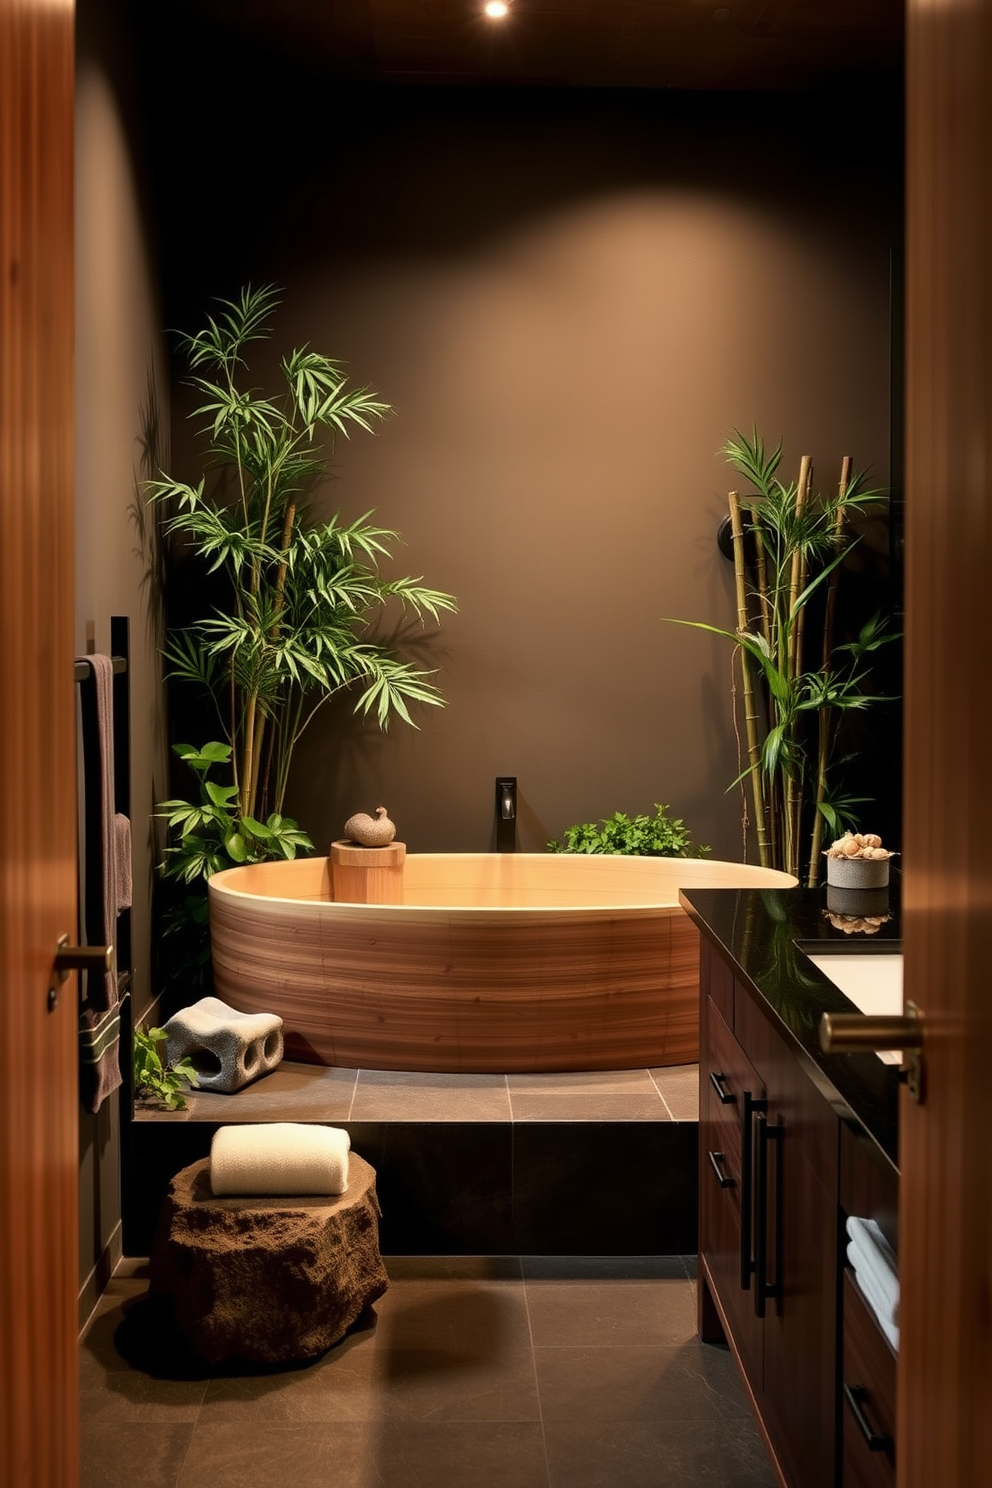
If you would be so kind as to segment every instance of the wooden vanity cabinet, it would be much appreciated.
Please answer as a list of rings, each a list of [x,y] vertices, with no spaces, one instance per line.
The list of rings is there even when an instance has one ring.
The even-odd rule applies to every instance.
[[[896,1394],[896,1354],[858,1288],[851,1268],[847,1266],[845,1245],[842,1285],[842,1360],[840,1392],[841,1439],[843,1488],[895,1488]],[[873,1218],[898,1253],[898,1186],[891,1174],[871,1159],[848,1127],[842,1124],[840,1134],[840,1207],[842,1223],[851,1214]]]
[[[835,1488],[837,1479],[838,1217],[838,1119],[773,1026],[706,937],[701,938],[700,1185],[699,1335],[706,1341],[725,1335],[736,1353],[766,1440],[788,1488]]]

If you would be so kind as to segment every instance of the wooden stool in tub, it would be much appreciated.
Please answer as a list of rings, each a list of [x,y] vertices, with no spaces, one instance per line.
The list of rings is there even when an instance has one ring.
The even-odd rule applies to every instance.
[[[379,1212],[373,1167],[349,1150],[348,1133],[335,1128],[276,1123],[219,1128],[209,1157],[184,1168],[170,1183],[151,1259],[150,1295],[170,1299],[177,1327],[195,1354],[213,1364],[226,1359],[278,1363],[310,1359],[337,1342],[389,1285],[377,1244]]]

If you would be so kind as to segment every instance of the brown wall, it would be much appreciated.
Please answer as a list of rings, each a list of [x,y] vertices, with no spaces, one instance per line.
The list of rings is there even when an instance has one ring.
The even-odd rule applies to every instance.
[[[79,8],[77,38],[76,133],[76,510],[76,649],[110,652],[110,616],[131,617],[131,813],[133,832],[134,896],[132,919],[135,1009],[141,1014],[151,1000],[152,811],[165,792],[165,727],[153,586],[149,582],[150,550],[135,520],[136,483],[144,474],[160,429],[167,435],[168,403],[154,265],[147,238],[148,226],[138,183],[137,137],[129,104],[129,59],[119,19],[102,1],[89,0]],[[120,1248],[117,1097],[113,1097],[94,1118],[80,1110],[80,1307],[84,1316]]]
[[[353,517],[371,507],[406,539],[397,568],[457,594],[461,609],[425,647],[450,701],[445,712],[420,710],[420,733],[397,725],[386,740],[364,734],[339,711],[317,721],[302,747],[288,805],[323,847],[352,811],[386,803],[412,849],[486,850],[492,841],[494,776],[516,774],[521,798],[520,847],[536,851],[570,822],[666,801],[719,856],[741,856],[738,800],[724,791],[737,772],[727,643],[663,623],[666,616],[732,623],[731,571],[714,546],[731,479],[716,452],[734,425],[785,439],[789,472],[810,452],[822,483],[834,483],[843,453],[888,481],[890,245],[897,240],[898,161],[865,127],[858,139],[825,135],[767,105],[606,94],[423,95],[403,92],[355,95],[334,113],[354,122],[325,159],[312,139],[310,163],[280,161],[292,182],[250,235],[234,224],[224,248],[198,237],[191,254],[175,235],[167,268],[184,326],[195,327],[210,296],[233,293],[244,278],[287,286],[280,336],[334,353],[393,405],[397,415],[376,438],[357,437],[337,450],[337,476],[324,500]],[[169,216],[190,216],[195,189],[176,175],[169,183]],[[269,150],[280,155],[278,124],[268,115]]]

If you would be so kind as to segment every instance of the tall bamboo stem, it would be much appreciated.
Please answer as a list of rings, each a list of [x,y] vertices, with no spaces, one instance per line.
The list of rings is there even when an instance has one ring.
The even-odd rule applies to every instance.
[[[255,817],[258,811],[258,789],[260,768],[262,759],[266,724],[266,718],[264,712],[260,709],[256,709],[254,724],[254,735],[252,749],[252,756],[250,790],[248,815]]]
[[[800,611],[795,621],[789,624],[788,641],[789,674],[792,678],[800,675],[802,668],[802,646],[804,611]],[[797,541],[792,555],[788,605],[789,616],[797,599],[804,587],[806,560],[803,544]],[[812,471],[811,457],[804,455],[801,459],[799,479],[797,484],[794,508],[797,520],[801,515],[809,495]]]
[[[745,704],[745,722],[759,856],[761,866],[770,867],[770,855],[761,771],[757,715],[752,674],[746,653],[742,649],[742,681]],[[748,630],[746,574],[744,555],[744,537],[739,494],[735,491],[729,493],[728,502],[733,542],[738,633],[743,636]]]
[[[795,603],[805,588],[807,563],[804,546],[797,534],[792,555],[786,624],[788,628],[787,639],[787,673],[791,687],[796,684],[802,673],[805,606],[791,619]],[[798,877],[802,800],[802,794],[797,776],[798,760],[795,756],[786,782],[785,823],[785,850],[787,870]],[[795,499],[795,514],[798,522],[809,496],[812,471],[811,457],[804,455],[801,460]]]
[[[818,716],[818,745],[817,778],[811,848],[807,881],[809,887],[815,887],[819,876],[819,858],[822,841],[823,817],[820,808],[826,797],[826,780],[830,751],[830,717],[828,708],[820,708]],[[829,580],[825,608],[823,632],[822,673],[826,678],[831,670],[837,589],[840,569],[833,570]],[[852,460],[850,456],[843,456],[838,491],[838,500],[833,527],[834,548],[839,551],[846,517],[846,499],[851,478]]]
[[[241,814],[245,816],[251,816],[251,804],[252,782],[255,774],[254,763],[255,721],[257,706],[257,693],[253,691],[246,697],[243,727],[244,731],[242,781],[240,794]]]
[[[768,601],[768,572],[766,546],[761,526],[760,512],[757,506],[753,506],[750,512],[756,548],[756,565],[758,594],[763,635],[767,644],[771,647],[771,619]]]
[[[288,557],[293,525],[296,512],[296,504],[291,502],[287,507],[285,517],[280,553],[280,561],[277,573],[275,599],[275,613],[270,635],[274,640],[278,630],[279,619],[284,605],[286,576],[288,567]]]

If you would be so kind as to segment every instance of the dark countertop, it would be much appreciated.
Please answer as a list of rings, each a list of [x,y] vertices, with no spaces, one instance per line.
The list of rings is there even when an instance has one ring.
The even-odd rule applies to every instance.
[[[873,934],[859,929],[847,934],[841,925],[855,923],[836,914],[837,890],[830,890],[831,919],[826,889],[683,889],[679,901],[699,929],[733,964],[736,977],[750,988],[760,1006],[837,1114],[897,1172],[898,1168],[898,1066],[884,1064],[875,1054],[829,1055],[821,1052],[818,1035],[821,1013],[859,1011],[803,952],[837,951],[846,954],[894,953],[901,950],[898,875],[889,888],[845,906],[874,913],[887,908],[888,916]]]

